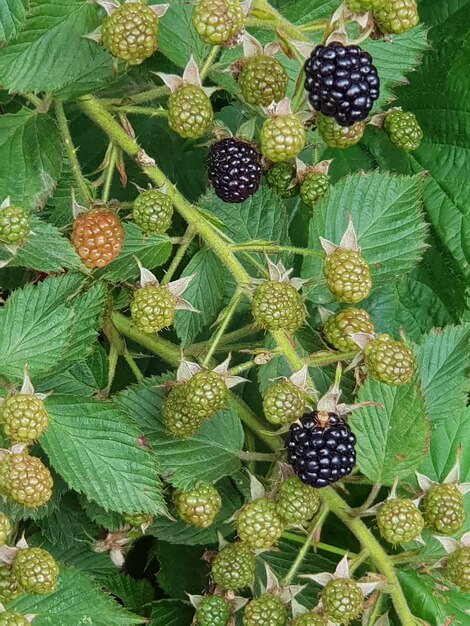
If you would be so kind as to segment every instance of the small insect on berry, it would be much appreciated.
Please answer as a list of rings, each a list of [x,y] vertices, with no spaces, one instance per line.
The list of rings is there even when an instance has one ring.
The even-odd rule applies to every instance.
[[[72,229],[71,241],[77,253],[86,267],[92,269],[105,267],[119,256],[123,245],[124,237],[124,230],[117,214],[107,209],[96,209],[80,214],[75,218]]]

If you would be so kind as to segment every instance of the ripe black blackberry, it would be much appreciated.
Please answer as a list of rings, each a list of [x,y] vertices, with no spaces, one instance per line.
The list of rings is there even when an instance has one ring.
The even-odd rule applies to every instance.
[[[207,168],[209,181],[211,182],[218,197],[228,203],[241,203],[257,191],[260,182],[261,172],[260,156],[256,148],[248,142],[234,138],[225,138],[213,144],[210,149],[207,159]]]
[[[317,488],[321,488],[334,483],[351,472],[355,464],[355,437],[347,423],[338,414],[321,411],[314,411],[303,415],[301,419],[301,424],[295,423],[291,426],[287,443],[288,459],[293,468],[296,475],[305,483]]]
[[[327,116],[332,117],[342,126],[350,126],[366,118],[379,94],[380,81],[375,67],[369,54],[356,45],[344,45],[338,42],[332,42],[326,46],[320,45],[314,48],[309,59],[305,62],[305,88],[309,95],[309,100],[313,108]]]

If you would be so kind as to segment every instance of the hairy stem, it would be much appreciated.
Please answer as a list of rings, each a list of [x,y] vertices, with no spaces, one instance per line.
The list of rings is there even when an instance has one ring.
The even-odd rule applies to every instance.
[[[358,555],[350,551],[344,550],[335,546],[321,542],[317,542],[314,547],[323,551],[341,556],[348,554],[348,556],[353,557]],[[282,535],[282,537],[289,540],[294,542],[303,544],[305,540],[305,536],[294,533],[286,531]]]
[[[173,258],[171,263],[161,283],[163,285],[168,284],[171,280],[178,268],[190,244],[194,237],[195,232],[193,228],[189,226],[186,231],[181,242],[179,247]]]
[[[138,382],[142,381],[144,378],[144,376],[130,353],[126,347],[122,355],[135,377]]]
[[[117,150],[114,144],[110,144],[110,148],[108,154],[108,162],[107,164],[105,180],[103,188],[102,197],[103,202],[108,202],[110,196],[110,192],[113,179],[116,161],[117,154]]]
[[[333,352],[325,350],[313,353],[306,358],[306,362],[310,365],[321,367],[334,363],[345,360],[352,360],[358,353],[358,351],[353,351],[341,353],[342,352]]]
[[[220,46],[213,46],[205,60],[203,65],[200,71],[200,77],[202,82],[206,77],[211,67],[215,61],[218,55],[220,50]]]
[[[281,32],[289,39],[300,41],[308,41],[308,39],[301,29],[290,22],[285,18],[273,7],[265,0],[253,0],[246,22],[246,26],[253,26],[266,29],[270,29]]]
[[[225,312],[224,317],[216,332],[210,342],[209,348],[203,361],[202,365],[206,367],[212,357],[230,322],[243,295],[243,294],[240,290],[234,294],[230,303]]]
[[[151,117],[168,117],[168,112],[162,108],[142,107],[130,105],[110,105],[106,108],[110,111],[126,114],[135,115],[141,115]]]

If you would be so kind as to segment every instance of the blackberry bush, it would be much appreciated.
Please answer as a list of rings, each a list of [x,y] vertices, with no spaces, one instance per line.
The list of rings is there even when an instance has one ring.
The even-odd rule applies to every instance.
[[[468,10],[465,2],[357,0],[338,2],[106,0],[8,2],[1,3],[0,84],[0,483],[0,622],[134,624],[154,622],[182,626],[324,626],[328,623],[467,624],[468,563],[470,335],[469,296],[470,221],[468,207]]]

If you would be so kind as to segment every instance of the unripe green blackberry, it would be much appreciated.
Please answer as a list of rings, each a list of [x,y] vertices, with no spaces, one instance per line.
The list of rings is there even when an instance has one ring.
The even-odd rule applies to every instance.
[[[261,146],[261,151],[264,156],[273,162],[285,161],[296,157],[304,147],[305,143],[305,132],[303,124],[293,113],[276,117],[268,118],[264,121],[260,134]]]
[[[131,2],[122,5],[113,11],[110,16],[104,18],[102,29],[102,43],[109,51],[115,57],[126,62],[130,65],[136,65],[141,63],[155,52],[157,48],[157,33],[158,21],[155,13],[150,7],[140,2]]]
[[[173,213],[173,205],[169,197],[165,194],[153,189],[142,192],[134,201],[133,206],[133,218],[135,222],[144,233],[161,234],[165,233],[171,225]]]
[[[0,626],[30,626],[30,622],[24,617],[19,613],[14,611],[5,611],[0,614]]]
[[[395,340],[387,334],[380,334],[364,348],[365,361],[366,369],[371,376],[390,386],[395,386],[408,383],[411,378],[414,370],[414,359],[412,351],[402,343]]]
[[[251,311],[256,324],[261,328],[269,330],[284,330],[290,332],[295,332],[304,324],[306,317],[306,309],[302,298],[298,291],[290,284],[285,282],[269,281],[258,284],[255,290],[251,306]]]
[[[0,495],[4,496],[8,495],[8,479],[9,469],[8,456],[4,460],[0,461]]]
[[[10,522],[8,518],[4,513],[0,512],[0,547],[6,543],[8,535],[11,531],[11,527]]]
[[[204,42],[213,45],[218,45],[223,44],[234,38],[243,29],[244,23],[244,14],[239,0],[199,0],[197,3],[193,13],[192,22],[195,29]]]
[[[147,285],[138,289],[134,292],[130,307],[131,317],[134,324],[142,331],[148,333],[156,333],[170,326],[174,319],[176,302],[176,298],[165,286]]]
[[[307,175],[300,186],[300,191],[299,193],[301,198],[304,203],[311,208],[313,208],[321,197],[330,189],[330,181],[328,177],[322,174],[312,173],[307,174]]]
[[[289,424],[303,416],[305,404],[305,394],[302,390],[289,380],[283,380],[276,383],[267,389],[263,396],[263,409],[266,420],[275,425]]]
[[[251,600],[245,607],[243,615],[243,626],[286,626],[288,614],[286,606],[280,598],[270,593],[265,593],[259,597]]]
[[[275,544],[280,537],[284,529],[285,525],[283,521],[278,514],[275,502],[267,498],[263,497],[254,500],[248,503],[243,507],[238,515],[236,522],[237,533],[241,540],[253,548],[264,549],[268,548]]]
[[[470,594],[470,547],[459,547],[453,552],[448,557],[445,568],[445,576],[462,591]]]
[[[274,190],[280,197],[287,198],[295,196],[298,192],[298,185],[294,184],[296,175],[294,166],[287,162],[283,161],[273,165],[266,175],[266,180],[270,188]]]
[[[260,54],[246,59],[238,76],[238,83],[243,97],[247,103],[255,105],[266,106],[283,99],[286,93],[288,82],[288,77],[286,71],[281,63],[274,58],[263,54]]]
[[[324,272],[327,286],[338,301],[353,304],[360,302],[368,296],[372,286],[369,267],[360,252],[353,250],[337,248],[333,253],[325,257],[324,264]]]
[[[212,564],[211,574],[215,583],[223,589],[229,591],[234,591],[241,590],[251,585],[253,579],[255,563],[254,556],[249,546],[243,543],[233,543],[225,546],[216,556]]]
[[[291,626],[328,626],[327,619],[323,615],[310,611],[296,618],[291,624]]]
[[[333,347],[341,351],[347,351],[358,350],[358,346],[350,337],[351,334],[358,333],[368,333],[370,334],[374,332],[374,327],[367,312],[363,309],[348,307],[340,311],[328,318],[323,327],[324,336],[327,342]]]
[[[466,519],[466,513],[463,496],[455,484],[436,484],[429,488],[422,501],[424,517],[426,524],[431,530],[444,535],[450,535],[455,533],[463,527]]]
[[[208,370],[196,373],[186,384],[186,399],[189,413],[201,420],[208,419],[215,413],[225,408],[227,404],[229,395],[227,386],[221,375],[216,372]]]
[[[412,500],[395,498],[384,502],[377,511],[377,524],[382,537],[392,544],[407,543],[417,538],[420,534],[424,526],[424,521],[420,512]]]
[[[277,504],[277,511],[280,517],[288,524],[303,524],[309,521],[319,510],[321,502],[317,492],[314,488],[304,483],[296,476],[291,476],[282,482],[279,489]]]
[[[375,11],[379,9],[384,5],[387,0],[346,0],[346,4],[350,10],[358,13],[368,11]]]
[[[168,122],[171,129],[183,138],[189,138],[193,139],[201,137],[207,132],[213,121],[213,109],[209,98],[201,88],[195,85],[188,84],[177,88],[170,96],[168,100]]]
[[[125,513],[122,515],[123,521],[133,527],[139,527],[143,525],[149,525],[152,523],[153,517],[151,514],[140,512],[142,513]]]
[[[212,524],[220,509],[222,502],[219,494],[213,485],[206,483],[200,483],[193,488],[186,490],[176,490],[173,496],[173,500],[177,514],[187,524],[201,528],[207,528]]]
[[[383,33],[388,34],[401,34],[410,30],[419,23],[419,18],[416,0],[388,0],[382,7],[374,11],[374,16],[378,26]]]
[[[222,597],[218,596],[209,595],[204,597],[198,605],[195,614],[196,626],[226,626],[230,616],[230,610],[228,604]]]
[[[29,443],[39,438],[46,429],[49,421],[49,417],[45,408],[43,401],[31,394],[15,394],[6,398],[3,404],[0,408],[0,420],[3,424],[5,434],[13,443]]]
[[[2,565],[0,568],[0,602],[5,605],[21,595],[21,590],[18,585],[18,582],[10,567],[5,566],[7,565]]]
[[[330,621],[340,624],[346,624],[360,616],[363,610],[364,598],[363,594],[358,584],[354,581],[350,579],[333,579],[328,582],[321,593],[321,598],[326,615]]]
[[[23,209],[16,207],[10,206],[0,210],[0,242],[9,245],[20,245],[25,242],[30,231],[30,224],[28,215]]]
[[[203,420],[189,412],[186,394],[186,384],[180,384],[173,388],[163,402],[162,411],[166,431],[175,437],[182,438],[187,438],[194,434],[199,428]]]
[[[410,112],[394,111],[385,116],[384,128],[388,135],[390,140],[400,149],[407,151],[413,151],[419,148],[423,135],[421,128],[414,114]]]
[[[7,465],[6,484],[7,493],[10,498],[16,502],[28,508],[35,508],[45,504],[51,499],[53,482],[49,471],[39,458],[31,456],[26,452],[18,454],[10,454],[6,460]]]
[[[42,595],[50,593],[55,589],[59,573],[59,569],[53,557],[47,551],[37,547],[32,547],[19,550],[13,561],[12,568],[19,585],[26,592],[32,594],[37,594]]]
[[[358,143],[362,137],[365,129],[365,122],[361,121],[349,126],[340,126],[333,117],[328,117],[318,113],[315,119],[317,128],[321,138],[329,147],[345,149]]]

